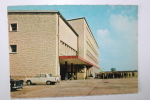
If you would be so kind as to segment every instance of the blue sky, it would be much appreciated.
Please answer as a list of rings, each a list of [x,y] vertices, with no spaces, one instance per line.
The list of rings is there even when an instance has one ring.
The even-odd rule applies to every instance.
[[[103,71],[110,71],[111,68],[116,68],[117,71],[137,70],[138,68],[138,49],[137,45],[138,41],[137,42],[138,34],[138,6],[134,5],[58,5],[45,5],[41,6],[10,6],[9,5],[8,10],[57,10],[63,15],[66,20],[83,17],[85,17],[96,40],[99,46],[99,67],[101,67]]]

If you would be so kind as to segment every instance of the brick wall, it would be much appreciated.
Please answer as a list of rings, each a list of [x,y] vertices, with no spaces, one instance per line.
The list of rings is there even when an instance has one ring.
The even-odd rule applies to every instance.
[[[9,31],[9,43],[10,45],[12,44],[17,45],[17,53],[10,53],[10,75],[15,78],[16,77],[31,77],[39,73],[45,73],[58,74],[56,69],[56,65],[58,68],[58,62],[59,64],[57,53],[58,48],[57,45],[58,41],[56,40],[58,39],[57,36],[57,18],[58,18],[56,13],[8,13],[8,30],[9,30],[10,24],[13,23],[17,23],[18,28],[17,32],[13,32]]]

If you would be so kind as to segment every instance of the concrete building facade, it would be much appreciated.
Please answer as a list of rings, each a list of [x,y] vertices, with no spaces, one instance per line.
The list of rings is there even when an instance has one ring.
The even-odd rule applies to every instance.
[[[85,18],[75,19],[77,20],[71,20],[67,21],[61,14],[59,11],[8,11],[8,29],[9,33],[10,65],[10,75],[14,78],[18,79],[22,79],[26,77],[32,77],[39,73],[51,73],[52,75],[56,75],[61,77],[61,79],[84,79],[93,74],[94,76],[94,69],[99,70],[98,63],[98,46],[92,34]],[[81,27],[79,28],[76,27]]]
[[[91,67],[90,66],[90,71],[91,69],[92,68],[93,71],[92,72],[93,76],[95,71],[96,72],[99,73],[97,72],[98,62],[99,62],[98,59],[98,48],[99,48],[97,43],[93,35],[87,22],[85,18],[83,17],[84,18],[80,18],[69,20],[68,21],[72,27],[76,30],[79,35],[79,53],[78,55],[86,60],[91,62],[95,67]]]

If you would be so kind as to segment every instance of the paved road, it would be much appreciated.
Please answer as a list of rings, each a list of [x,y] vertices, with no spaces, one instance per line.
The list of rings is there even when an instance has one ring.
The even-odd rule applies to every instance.
[[[83,80],[61,81],[61,83],[58,83],[54,85],[36,85],[26,86],[22,89],[18,89],[17,91],[12,91],[11,93],[11,97],[14,98],[26,98],[43,97],[57,97],[74,96],[79,96],[96,95],[100,95],[117,94],[135,93],[139,92],[138,91],[138,79],[136,78],[124,78],[120,79],[91,79]]]

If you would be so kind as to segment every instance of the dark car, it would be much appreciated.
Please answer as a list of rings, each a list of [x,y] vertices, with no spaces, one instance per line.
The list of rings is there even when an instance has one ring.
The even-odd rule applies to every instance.
[[[15,80],[11,78],[10,79],[10,87],[11,91],[14,90],[19,89],[23,87],[23,80]]]

